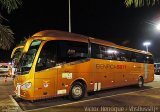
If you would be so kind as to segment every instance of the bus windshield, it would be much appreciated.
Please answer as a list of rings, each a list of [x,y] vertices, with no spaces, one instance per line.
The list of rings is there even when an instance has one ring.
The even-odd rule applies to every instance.
[[[12,64],[15,66],[16,66],[21,56],[22,52],[24,46],[19,46],[21,47],[16,48],[18,47],[14,48],[17,50],[13,50],[11,56],[12,60]]]
[[[23,49],[23,46],[22,48],[18,48],[14,53],[12,57],[12,59],[18,59],[20,56]]]
[[[36,54],[39,47],[41,43],[41,41],[39,40],[34,40],[31,44],[28,50],[28,52],[23,54],[19,62],[17,69],[17,74],[22,75],[28,73],[29,73],[29,72],[31,68]]]

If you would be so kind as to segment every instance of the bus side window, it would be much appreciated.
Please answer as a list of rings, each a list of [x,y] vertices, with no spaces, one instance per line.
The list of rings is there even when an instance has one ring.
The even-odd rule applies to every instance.
[[[105,53],[105,59],[110,60],[115,60],[115,56],[116,50],[112,48],[108,47],[105,47],[104,55]]]
[[[88,44],[86,43],[81,42],[69,41],[59,41],[58,52],[58,57],[57,55],[58,59],[58,63],[67,63],[71,62],[76,61],[87,58],[88,56]]]
[[[114,60],[115,59],[114,52],[115,54],[114,49],[114,48],[106,46],[104,46],[92,43],[91,48],[91,57],[94,58],[103,59],[110,60]]]
[[[149,55],[145,55],[145,62],[151,64],[153,64],[154,63],[153,58],[153,57]]]
[[[131,52],[131,61],[134,62],[142,63],[146,63],[145,56],[144,54]]]
[[[56,55],[57,49],[56,42],[52,41],[47,42],[44,46],[43,46],[38,59],[36,67],[36,71],[39,71],[53,67],[56,65]]]
[[[138,60],[136,58],[136,54],[133,52],[131,52],[131,62],[136,62]]]
[[[117,49],[117,51],[116,49],[117,53],[113,53],[116,55],[116,59],[119,61],[130,61],[128,52],[124,50]]]
[[[100,53],[99,45],[97,44],[92,43],[91,46],[91,57],[94,58],[102,59],[104,56],[102,53]]]
[[[145,55],[140,53],[138,53],[136,54],[137,60],[138,61],[136,62],[145,63]]]

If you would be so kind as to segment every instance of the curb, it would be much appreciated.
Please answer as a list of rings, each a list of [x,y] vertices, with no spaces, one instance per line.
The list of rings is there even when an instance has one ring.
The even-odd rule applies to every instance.
[[[13,95],[9,95],[10,98],[14,104],[14,106],[18,107],[18,108],[17,112],[23,112],[23,111],[16,101],[12,96]]]

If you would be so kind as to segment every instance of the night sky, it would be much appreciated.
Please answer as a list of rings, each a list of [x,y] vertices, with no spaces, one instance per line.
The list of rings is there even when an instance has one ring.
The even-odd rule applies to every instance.
[[[157,22],[160,16],[160,6],[147,7],[139,8],[126,8],[122,0],[71,0],[71,6],[72,32],[84,35],[111,41],[117,44],[138,49],[145,50],[145,47],[141,44],[145,41],[148,40],[152,42],[152,46],[149,46],[149,51],[153,53],[155,57],[160,57],[160,31],[158,32],[152,24]],[[5,22],[5,25],[9,25],[14,32],[15,42],[10,51],[4,51],[0,50],[0,61],[9,60],[12,49],[22,40],[26,37],[26,38],[41,30],[52,30],[50,29],[57,30],[68,31],[68,0],[34,0],[32,1],[28,0],[24,0],[23,5],[19,7],[19,9],[15,11],[8,15],[3,11],[2,15],[8,19],[8,22]]]

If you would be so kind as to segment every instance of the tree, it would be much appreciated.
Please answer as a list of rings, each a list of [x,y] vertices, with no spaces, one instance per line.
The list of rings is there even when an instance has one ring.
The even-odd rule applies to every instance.
[[[14,34],[12,30],[11,30],[9,26],[2,25],[3,20],[8,20],[6,19],[0,14],[0,48],[6,50],[10,48],[14,41],[14,36],[13,36]],[[0,0],[1,9],[6,9],[8,14],[12,12],[10,11],[12,11],[18,8],[19,7],[17,6],[22,4],[22,1],[20,0]]]
[[[132,6],[137,7],[148,6],[159,5],[160,1],[160,0],[125,0],[125,2],[124,2],[126,6],[127,7],[131,7]]]

